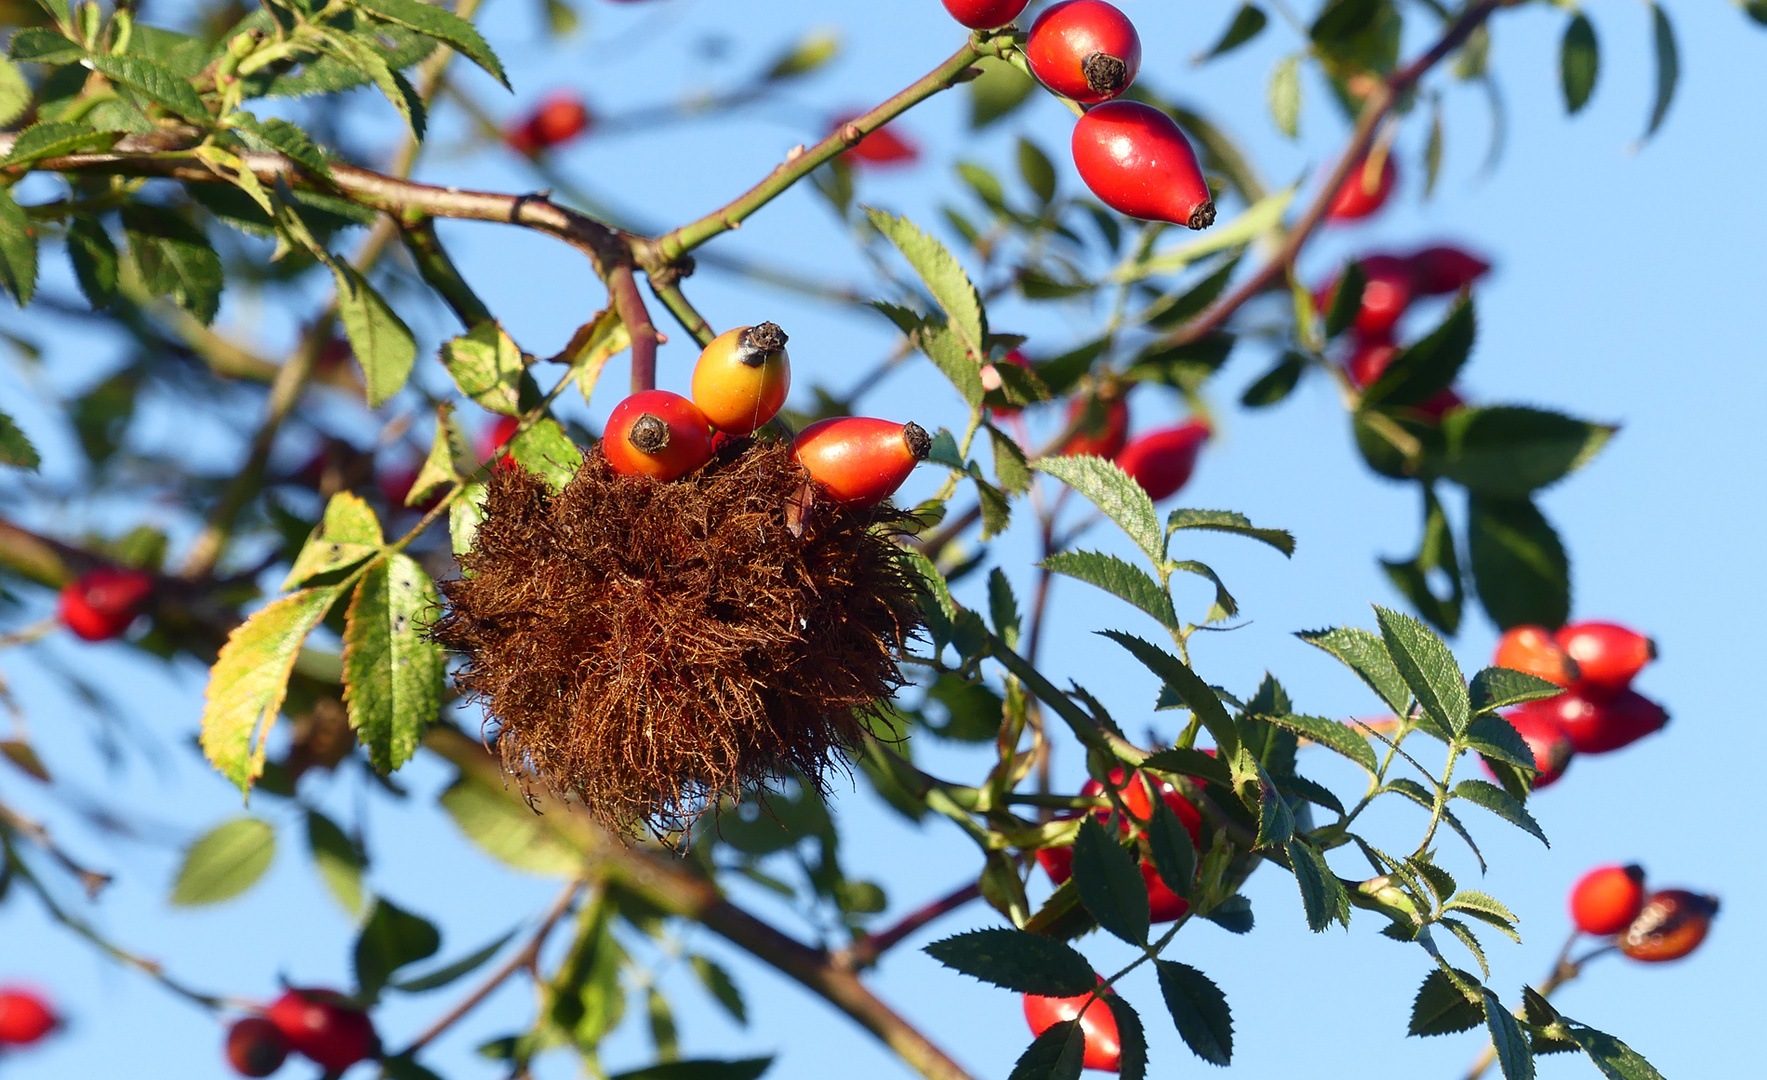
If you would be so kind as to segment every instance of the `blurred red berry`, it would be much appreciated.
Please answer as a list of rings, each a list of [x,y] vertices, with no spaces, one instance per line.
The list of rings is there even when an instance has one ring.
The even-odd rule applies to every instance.
[[[1704,941],[1720,905],[1716,897],[1698,895],[1682,888],[1658,891],[1651,895],[1638,915],[1624,931],[1619,940],[1621,951],[1633,959],[1648,962],[1662,962],[1680,959],[1688,955]]]
[[[236,1072],[243,1076],[259,1078],[271,1075],[284,1063],[289,1051],[288,1040],[277,1026],[266,1018],[251,1016],[236,1021],[228,1030],[225,1043],[226,1057]]]
[[[1414,292],[1411,274],[1405,262],[1392,255],[1365,255],[1357,260],[1365,280],[1360,306],[1351,325],[1366,341],[1386,341],[1412,301]],[[1315,294],[1315,306],[1322,317],[1329,313],[1334,302],[1341,279],[1336,279]]]
[[[1503,716],[1528,746],[1535,763],[1536,775],[1532,784],[1533,790],[1540,790],[1554,783],[1563,776],[1576,752],[1574,744],[1558,720],[1555,711],[1544,701],[1526,702]]]
[[[1555,634],[1556,642],[1576,663],[1580,672],[1579,686],[1594,693],[1616,693],[1627,688],[1636,674],[1658,655],[1653,640],[1628,628],[1609,622],[1588,621],[1566,625]]]
[[[57,1018],[46,1000],[35,991],[18,987],[0,988],[0,1047],[29,1045],[42,1039],[57,1026]]]
[[[84,640],[99,641],[119,637],[133,622],[140,613],[152,591],[154,582],[152,575],[136,570],[107,567],[100,567],[84,574],[63,588],[59,598],[59,618],[71,631]]]
[[[1115,457],[1126,445],[1130,417],[1126,399],[1116,398],[1105,404],[1073,435],[1062,444],[1057,453],[1067,456],[1080,455],[1092,455],[1110,459]],[[1071,426],[1088,415],[1089,399],[1077,397],[1070,401],[1065,421]]]
[[[860,137],[860,141],[841,154],[843,159],[855,166],[908,166],[918,161],[920,154],[918,147],[909,139],[893,131],[887,125]],[[832,135],[863,114],[849,113],[838,116],[829,123],[828,130]]]
[[[370,1018],[341,994],[323,989],[291,988],[267,1008],[266,1017],[283,1035],[290,1047],[329,1071],[340,1071],[379,1053],[379,1041]]]
[[[1131,440],[1114,459],[1156,502],[1171,497],[1185,485],[1192,474],[1201,448],[1211,435],[1211,427],[1205,420],[1191,420],[1178,425],[1143,434]]]
[[[1157,924],[1178,920],[1189,910],[1188,902],[1168,887],[1150,860],[1141,861],[1141,871],[1148,894],[1151,921]],[[1173,784],[1158,780],[1157,785],[1161,798],[1177,817],[1197,847],[1201,849],[1201,815],[1195,807]],[[1151,817],[1153,806],[1150,785],[1156,783],[1146,774],[1137,772],[1121,792],[1122,803],[1136,819],[1144,823]],[[1071,877],[1073,852],[1070,846],[1037,849],[1036,858],[1054,884],[1060,885]],[[1106,788],[1096,780],[1088,780],[1079,793],[1088,798],[1103,797]],[[1123,783],[1124,770],[1120,766],[1110,773],[1113,785]],[[1101,808],[1092,812],[1101,823],[1108,822],[1111,810]],[[1119,820],[1119,830],[1126,835],[1131,827],[1129,822]]]
[[[1345,361],[1345,370],[1357,387],[1366,388],[1381,376],[1401,350],[1382,335],[1368,339],[1358,335],[1354,350]],[[1464,405],[1464,400],[1451,388],[1445,388],[1423,402],[1411,407],[1427,418],[1438,422],[1449,412]]]
[[[1416,294],[1420,296],[1449,295],[1471,285],[1490,271],[1491,263],[1462,249],[1444,244],[1423,248],[1405,259],[1412,275]]]
[[[1542,626],[1524,625],[1510,628],[1500,638],[1492,660],[1492,665],[1533,675],[1562,687],[1569,687],[1577,676],[1577,666],[1553,638],[1552,632]]]
[[[1359,220],[1374,214],[1385,205],[1395,185],[1397,169],[1393,154],[1387,153],[1377,171],[1370,171],[1367,157],[1358,161],[1335,194],[1328,207],[1326,220],[1338,222]]]
[[[1574,923],[1582,933],[1597,936],[1607,936],[1617,934],[1631,925],[1646,903],[1644,887],[1645,875],[1642,867],[1634,864],[1625,866],[1615,865],[1600,866],[1587,872],[1574,885],[1569,898],[1569,905]]]
[[[581,97],[573,92],[560,90],[548,95],[523,121],[506,133],[506,141],[517,151],[531,156],[543,150],[551,149],[571,141],[589,129],[594,119]]]
[[[1522,707],[1540,709],[1558,721],[1580,754],[1597,754],[1617,750],[1661,729],[1669,719],[1667,712],[1658,704],[1629,689],[1610,696],[1590,694],[1580,682],[1564,693],[1540,702],[1532,702]]]
[[[479,438],[479,461],[488,462],[513,438],[520,424],[519,417],[499,416],[488,428],[483,430]],[[508,457],[498,464],[500,469],[516,467]]]
[[[1023,1004],[1026,1020],[1034,1035],[1040,1035],[1055,1024],[1077,1019],[1084,1038],[1083,1067],[1115,1072],[1121,1069],[1121,1041],[1117,1023],[1103,997],[1110,993],[1108,989],[1097,998],[1081,995],[1065,998],[1046,997],[1028,994],[1024,995]]]
[[[1013,21],[1028,6],[1029,0],[943,0],[944,6],[950,15],[962,25],[974,29],[991,29],[1004,26]]]

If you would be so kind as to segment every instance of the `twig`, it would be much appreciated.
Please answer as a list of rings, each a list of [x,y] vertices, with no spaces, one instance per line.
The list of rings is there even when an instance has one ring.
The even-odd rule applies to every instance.
[[[898,944],[907,937],[933,921],[979,897],[981,893],[979,882],[971,882],[905,916],[889,929],[877,934],[863,934],[857,937],[849,947],[832,955],[831,964],[855,971],[875,965],[882,954]]]

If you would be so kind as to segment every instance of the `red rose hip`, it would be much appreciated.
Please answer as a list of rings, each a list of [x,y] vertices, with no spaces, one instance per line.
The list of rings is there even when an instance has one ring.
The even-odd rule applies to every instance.
[[[1644,874],[1642,867],[1635,865],[1612,865],[1597,867],[1584,874],[1573,887],[1568,901],[1574,923],[1582,933],[1597,936],[1606,936],[1618,934],[1632,924],[1645,905]]]
[[[268,1019],[254,1016],[240,1019],[231,1026],[226,1035],[225,1050],[228,1061],[239,1075],[258,1078],[270,1076],[284,1063],[289,1051],[289,1043],[281,1029]]]
[[[953,18],[961,24],[972,29],[991,29],[1004,26],[1011,22],[1028,6],[1029,0],[943,0],[944,7]]]
[[[629,475],[645,475],[661,481],[671,481],[694,471],[711,459],[714,447],[712,426],[698,406],[683,396],[662,390],[646,390],[631,395],[613,409],[601,445],[602,453],[614,471]]]
[[[1118,397],[1102,405],[1102,415],[1088,413],[1089,399],[1074,398],[1067,407],[1066,423],[1071,426],[1079,422],[1083,425],[1059,447],[1056,452],[1064,456],[1089,455],[1112,459],[1125,448],[1130,417],[1126,399]]]
[[[1326,220],[1337,222],[1360,220],[1374,214],[1386,204],[1396,182],[1396,166],[1393,156],[1385,153],[1378,169],[1371,169],[1368,156],[1358,160],[1334,195],[1327,209]]]
[[[1357,260],[1365,281],[1360,306],[1351,325],[1364,340],[1385,342],[1414,298],[1414,290],[1410,273],[1404,261],[1390,255],[1368,255]],[[1315,296],[1316,309],[1323,314],[1329,313],[1336,297],[1339,281],[1334,281]]]
[[[86,641],[100,641],[118,638],[139,615],[153,589],[153,576],[142,571],[109,567],[101,567],[85,573],[62,589],[58,603],[58,618],[75,634]]]
[[[1618,750],[1662,728],[1669,719],[1667,712],[1658,704],[1628,688],[1608,697],[1590,693],[1579,683],[1564,693],[1542,702],[1528,704],[1547,708],[1563,728],[1579,753],[1598,754]]]
[[[344,996],[328,990],[292,988],[266,1008],[266,1017],[287,1041],[290,1047],[329,1071],[340,1071],[379,1053],[379,1040],[368,1014],[348,1004]]]
[[[1165,221],[1197,229],[1206,228],[1215,221],[1215,206],[1192,145],[1177,125],[1165,112],[1138,102],[1118,100],[1090,109],[1075,125],[1071,148],[1078,172],[1093,194],[1112,209],[1136,218]]]
[[[1025,45],[1025,54],[1033,73],[1049,89],[1082,104],[1096,104],[1116,97],[1129,87],[1138,73],[1142,48],[1134,25],[1120,10],[1102,0],[1064,0],[1046,9],[1033,23]]]
[[[1115,1019],[1103,997],[1111,992],[1105,989],[1097,999],[1085,994],[1063,998],[1024,994],[1023,1004],[1026,1020],[1033,1033],[1038,1036],[1055,1024],[1078,1019],[1084,1039],[1083,1068],[1120,1072],[1121,1060],[1121,1039]]]
[[[1657,655],[1655,641],[1628,628],[1609,622],[1588,621],[1566,625],[1556,633],[1556,641],[1577,664],[1580,674],[1579,686],[1598,693],[1616,693],[1628,687],[1634,676]]]
[[[42,1039],[56,1027],[58,1020],[49,1005],[40,994],[24,988],[12,987],[0,989],[0,1047],[30,1045]]]
[[[1688,955],[1702,943],[1719,908],[1717,897],[1703,896],[1679,888],[1655,892],[1646,902],[1642,911],[1624,931],[1619,940],[1620,950],[1633,959],[1648,962],[1664,962],[1680,959]]]
[[[1527,702],[1503,716],[1528,746],[1535,763],[1536,775],[1531,785],[1535,791],[1551,785],[1562,777],[1576,753],[1576,747],[1545,701]]]
[[[1145,774],[1137,772],[1121,792],[1121,799],[1126,809],[1140,822],[1147,822],[1152,812],[1151,786],[1156,784],[1163,802],[1171,809],[1199,849],[1202,845],[1200,812],[1169,782],[1153,780]],[[1149,899],[1150,921],[1156,924],[1174,921],[1184,916],[1189,910],[1188,902],[1172,890],[1160,877],[1153,862],[1143,859],[1140,866]],[[1073,852],[1070,846],[1037,849],[1036,858],[1054,884],[1060,885],[1071,877]],[[1096,780],[1088,780],[1079,793],[1086,797],[1102,797],[1106,788]],[[1123,769],[1119,766],[1110,773],[1113,784],[1123,783]],[[1108,822],[1110,810],[1099,808],[1092,813],[1101,822]],[[1130,829],[1130,822],[1119,820],[1119,830],[1126,835]]]
[[[1438,245],[1422,249],[1409,256],[1406,260],[1411,272],[1416,293],[1421,296],[1436,296],[1453,294],[1471,285],[1490,271],[1491,263],[1462,249],[1446,245]]]
[[[860,135],[859,140],[841,155],[844,160],[855,166],[906,166],[918,161],[920,154],[918,146],[886,125],[876,130]],[[829,134],[837,132],[862,114],[848,113],[837,117],[829,123]]]
[[[878,504],[895,492],[930,450],[931,436],[915,423],[900,424],[875,418],[847,417],[822,420],[806,428],[795,438],[794,455],[826,497],[845,505],[866,506]]]
[[[1494,666],[1531,674],[1561,687],[1569,687],[1578,675],[1577,666],[1553,638],[1551,631],[1536,625],[1521,625],[1506,630],[1499,640],[1492,662]]]
[[[1185,423],[1147,433],[1131,440],[1115,458],[1116,463],[1135,480],[1156,503],[1175,494],[1186,484],[1194,469],[1200,450],[1211,434],[1211,427],[1204,421],[1192,420]]]
[[[554,148],[574,139],[590,128],[592,118],[586,105],[578,95],[568,91],[558,91],[545,98],[526,119],[506,136],[506,141],[515,149],[530,156],[542,150]]]

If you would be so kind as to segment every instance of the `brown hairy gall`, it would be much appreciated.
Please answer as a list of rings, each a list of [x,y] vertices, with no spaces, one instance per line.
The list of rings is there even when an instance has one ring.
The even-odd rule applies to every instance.
[[[582,801],[593,817],[617,833],[682,830],[718,799],[795,775],[824,791],[828,775],[903,681],[897,660],[921,620],[912,571],[902,563],[891,533],[906,519],[889,508],[856,509],[820,499],[798,509],[798,534],[787,524],[788,507],[808,480],[788,445],[759,445],[740,438],[727,443],[709,465],[673,483],[615,473],[596,452],[559,493],[523,470],[493,474],[474,549],[462,557],[463,576],[441,584],[449,605],[435,635],[468,658],[456,685],[487,706],[488,722],[507,771]]]

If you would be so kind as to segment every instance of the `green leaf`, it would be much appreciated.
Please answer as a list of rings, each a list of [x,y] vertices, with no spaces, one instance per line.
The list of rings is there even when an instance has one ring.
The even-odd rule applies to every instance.
[[[1249,900],[1242,895],[1235,895],[1228,898],[1202,916],[1231,933],[1242,935],[1250,933],[1254,927],[1255,921]]]
[[[1015,992],[1060,997],[1089,993],[1096,984],[1096,977],[1085,957],[1065,943],[1021,930],[1000,928],[976,930],[949,937],[926,946],[924,951],[945,966],[978,979]]]
[[[104,54],[88,54],[83,62],[99,73],[138,92],[153,102],[198,125],[206,125],[212,121],[207,109],[191,82],[162,64],[138,56],[119,56]]]
[[[361,82],[361,75],[366,74],[404,119],[415,137],[420,140],[424,137],[427,115],[424,103],[407,81],[383,53],[367,41],[343,33],[321,30],[319,34],[328,48],[354,79],[351,85]]]
[[[341,492],[331,497],[321,521],[298,554],[281,588],[286,591],[323,574],[334,573],[352,566],[378,552],[385,543],[376,513],[361,497],[349,492]]]
[[[1180,625],[1169,597],[1154,579],[1143,570],[1119,558],[1091,551],[1058,552],[1039,564],[1046,569],[1090,583],[1127,601],[1155,618],[1168,628],[1176,630]]]
[[[993,57],[983,57],[976,64],[983,74],[969,82],[969,124],[972,129],[983,128],[1008,115],[1024,104],[1036,88],[1036,83],[1030,76],[1009,62]]]
[[[774,1059],[770,1057],[731,1060],[709,1059],[691,1059],[661,1063],[612,1075],[608,1080],[757,1080],[768,1070]]]
[[[1062,1021],[1051,1026],[1039,1034],[1015,1063],[1007,1080],[1076,1080],[1080,1077],[1085,1049],[1085,1037],[1078,1021]]]
[[[0,464],[18,467],[33,471],[37,470],[40,464],[40,456],[30,441],[12,419],[0,411]]]
[[[348,611],[344,634],[344,697],[351,721],[375,768],[385,773],[399,769],[414,753],[422,733],[439,713],[446,657],[440,645],[428,636],[427,629],[440,610],[438,594],[428,574],[413,558],[396,552],[371,567],[358,583]]]
[[[695,973],[704,987],[712,996],[739,1025],[747,1026],[746,1006],[740,991],[727,971],[714,961],[702,955],[692,954],[688,958]]]
[[[1192,711],[1214,738],[1220,755],[1229,761],[1234,757],[1240,746],[1238,730],[1213,690],[1182,660],[1138,637],[1117,631],[1101,631],[1102,635],[1121,645],[1154,674]]]
[[[1022,136],[1018,139],[1017,156],[1021,177],[1043,205],[1047,205],[1054,199],[1057,185],[1056,171],[1050,159],[1036,144]]]
[[[437,420],[431,448],[405,498],[406,507],[422,506],[440,488],[456,483],[465,475],[474,472],[478,464],[474,450],[453,417],[452,402],[444,402],[437,408]]]
[[[791,79],[815,72],[838,57],[841,50],[841,40],[838,34],[826,29],[812,30],[777,57],[762,76],[763,81],[774,82]]]
[[[1463,610],[1465,587],[1447,517],[1432,484],[1419,484],[1423,499],[1424,519],[1419,549],[1412,559],[1404,561],[1381,559],[1381,565],[1394,585],[1429,623],[1450,634],[1457,632]],[[1448,581],[1448,596],[1438,596],[1429,576],[1433,570]]]
[[[1221,1066],[1229,1065],[1232,1057],[1233,1029],[1231,1010],[1221,990],[1202,971],[1179,962],[1156,958],[1155,963],[1162,995],[1179,1033],[1189,1048],[1204,1061]]]
[[[1244,515],[1230,511],[1217,511],[1180,508],[1172,511],[1167,518],[1166,535],[1170,537],[1179,530],[1190,529],[1225,532],[1257,540],[1270,546],[1291,557],[1295,549],[1295,539],[1285,530],[1255,527]]]
[[[1197,870],[1197,854],[1192,838],[1171,808],[1162,799],[1154,801],[1152,813],[1146,827],[1146,834],[1150,856],[1160,878],[1172,892],[1179,896],[1188,898],[1192,896]]]
[[[1462,1032],[1478,1026],[1484,1021],[1482,1001],[1472,1000],[1440,967],[1430,970],[1414,999],[1408,1032],[1412,1036],[1435,1036]],[[1479,981],[1471,974],[1455,970],[1468,985],[1479,986]]]
[[[175,879],[171,901],[176,906],[199,906],[217,903],[240,895],[259,880],[273,862],[276,844],[275,829],[270,823],[254,817],[242,817],[228,821],[204,834],[187,849]]]
[[[1398,352],[1378,378],[1363,391],[1361,401],[1364,408],[1380,405],[1412,406],[1422,404],[1451,385],[1468,359],[1476,338],[1476,317],[1472,298],[1468,295],[1458,300],[1444,321],[1425,337]]]
[[[306,832],[309,850],[320,876],[335,899],[352,916],[360,915],[363,905],[362,877],[366,862],[361,852],[337,824],[318,810],[309,809],[306,815]]]
[[[1258,812],[1258,824],[1254,847],[1267,848],[1286,843],[1295,833],[1297,825],[1293,812],[1265,766],[1248,746],[1242,746],[1234,765],[1236,785],[1241,787],[1242,801]]]
[[[354,0],[354,6],[384,20],[447,43],[491,75],[508,90],[510,85],[500,61],[473,25],[466,20],[442,8],[415,0]]]
[[[440,932],[427,920],[400,908],[383,898],[378,898],[355,943],[353,956],[358,995],[367,1000],[375,999],[397,969],[434,955],[440,949]]]
[[[301,128],[283,119],[276,118],[260,121],[250,112],[237,112],[232,115],[234,129],[244,141],[261,150],[281,153],[319,177],[328,180],[332,178],[331,167],[324,153]]]
[[[386,402],[403,387],[409,376],[416,357],[415,339],[407,325],[358,271],[345,262],[335,261],[332,268],[336,285],[339,310],[351,347],[364,372],[369,405],[377,407]]]
[[[568,877],[582,871],[582,855],[562,840],[544,821],[519,798],[508,792],[462,777],[445,790],[439,798],[440,804],[466,836],[492,857],[516,869],[548,877]]]
[[[1441,466],[1442,474],[1478,493],[1491,496],[1519,498],[1559,480],[1591,460],[1618,429],[1613,426],[1588,422],[1550,411],[1514,406],[1462,408],[1449,414],[1443,423],[1447,451]]]
[[[70,221],[66,235],[67,249],[77,281],[88,301],[95,310],[109,307],[115,302],[119,265],[118,253],[108,233],[96,217],[78,216]]]
[[[39,160],[99,149],[107,149],[117,141],[122,133],[109,131],[98,131],[84,124],[44,120],[36,123],[18,134],[9,153],[4,160],[0,160],[0,166],[23,166]]]
[[[1519,922],[1518,917],[1499,901],[1484,893],[1472,890],[1463,890],[1456,893],[1444,903],[1445,910],[1456,910],[1479,916],[1489,916],[1511,925]]]
[[[1361,310],[1367,282],[1366,274],[1359,261],[1352,260],[1346,267],[1333,291],[1325,316],[1324,334],[1328,338],[1336,338],[1350,328]]]
[[[1137,1012],[1125,1000],[1115,993],[1101,994],[1101,1000],[1110,1011],[1116,1023],[1119,1041],[1119,1059],[1118,1072],[1121,1080],[1145,1080],[1147,1060],[1147,1044],[1144,1026]]]
[[[1551,697],[1563,692],[1564,688],[1534,675],[1499,667],[1481,669],[1473,678],[1468,689],[1474,714],[1486,713],[1510,706]]]
[[[469,974],[487,962],[515,937],[517,931],[512,929],[480,949],[452,963],[420,976],[391,981],[387,984],[389,988],[409,993],[419,993],[443,987]]]
[[[572,441],[558,422],[544,417],[518,433],[510,443],[510,456],[525,469],[541,477],[555,492],[560,490],[573,478],[583,461],[582,452]]]
[[[916,347],[926,355],[948,378],[971,409],[980,409],[984,396],[980,364],[975,356],[967,352],[946,321],[923,317],[908,309],[876,300],[870,305],[891,319]],[[952,467],[963,467],[960,463]]]
[[[519,386],[524,367],[522,352],[497,321],[485,321],[465,334],[442,344],[440,359],[461,392],[489,411],[511,416],[519,415]]]
[[[1567,621],[1570,611],[1570,571],[1566,552],[1555,530],[1533,503],[1525,499],[1488,498],[1475,494],[1469,501],[1468,529],[1471,567],[1480,599],[1492,619],[1502,628],[1531,624],[1558,626]]]
[[[8,190],[0,187],[0,285],[13,296],[17,304],[21,308],[28,304],[34,292],[37,275],[37,238],[24,211],[15,201]]]
[[[263,770],[265,740],[280,711],[292,670],[303,641],[339,597],[337,588],[313,588],[282,597],[258,611],[231,632],[210,673],[202,719],[201,746],[212,765],[246,793]]]
[[[1149,903],[1146,884],[1140,873],[1137,859],[1109,837],[1093,816],[1089,815],[1081,822],[1073,850],[1073,873],[1082,903],[1101,927],[1130,944],[1146,944],[1149,923]]]
[[[1358,675],[1396,715],[1405,715],[1411,696],[1403,679],[1379,638],[1367,631],[1359,628],[1334,628],[1329,630],[1296,632],[1296,637],[1335,656]]]
[[[205,325],[213,321],[225,283],[220,257],[201,230],[170,210],[137,202],[123,206],[121,218],[134,264],[145,286],[154,294],[171,297]]]
[[[1001,490],[1009,494],[1021,494],[1029,488],[1031,477],[1024,450],[1009,436],[989,424],[987,428],[993,453],[994,471]]]
[[[1463,740],[1468,748],[1489,758],[1532,771],[1537,768],[1532,750],[1505,718],[1497,714],[1479,715],[1469,726]]]
[[[1300,353],[1290,350],[1285,351],[1274,366],[1250,385],[1241,395],[1241,404],[1251,408],[1263,408],[1275,405],[1286,399],[1295,388],[1306,369],[1306,359]]]
[[[1571,1039],[1578,1044],[1608,1080],[1664,1080],[1661,1074],[1640,1055],[1626,1044],[1610,1035],[1568,1019],[1565,1023]]]
[[[1262,718],[1286,730],[1291,731],[1352,761],[1372,775],[1378,771],[1377,758],[1366,737],[1348,726],[1330,719],[1300,714],[1261,714]]]
[[[1280,131],[1292,140],[1298,136],[1298,122],[1301,102],[1300,55],[1291,55],[1279,61],[1272,70],[1267,89],[1268,104],[1273,120]]]
[[[1535,1074],[1532,1053],[1526,1036],[1516,1019],[1489,989],[1483,989],[1482,993],[1486,1022],[1501,1070],[1505,1080],[1533,1080]]]
[[[1464,799],[1488,810],[1539,839],[1544,844],[1550,848],[1550,843],[1541,828],[1522,803],[1499,787],[1483,780],[1469,779],[1456,784],[1451,793],[1451,797]]]
[[[1652,3],[1653,43],[1656,62],[1655,96],[1651,115],[1644,138],[1648,139],[1658,130],[1672,101],[1679,78],[1679,64],[1678,49],[1672,25],[1664,9],[1660,4]]]
[[[1320,933],[1336,921],[1348,928],[1350,918],[1350,903],[1348,894],[1342,883],[1332,871],[1322,851],[1313,843],[1301,836],[1294,836],[1286,842],[1286,851],[1301,894],[1309,929]]]
[[[1567,112],[1574,115],[1582,109],[1591,96],[1599,71],[1599,49],[1593,25],[1584,13],[1579,11],[1572,18],[1567,26],[1562,40],[1560,58],[1561,79]]]
[[[1169,330],[1177,328],[1205,310],[1226,290],[1240,262],[1242,252],[1225,260],[1211,273],[1184,291],[1168,294],[1151,304],[1142,312],[1142,317],[1151,328]]]
[[[0,59],[0,126],[10,125],[25,113],[31,103],[33,92],[21,69],[9,60]]]
[[[1180,560],[1171,564],[1171,569],[1193,574],[1205,578],[1215,586],[1215,599],[1205,618],[1205,622],[1218,622],[1239,614],[1237,603],[1213,569],[1204,563],[1192,560]]]
[[[1313,41],[1323,44],[1342,43],[1362,33],[1371,27],[1381,12],[1380,0],[1329,0],[1310,28],[1309,34]]]
[[[1237,11],[1234,18],[1218,41],[1201,59],[1207,60],[1221,56],[1252,40],[1267,26],[1268,19],[1264,12],[1253,4],[1245,3]]]
[[[1457,736],[1464,732],[1472,716],[1467,687],[1452,653],[1444,641],[1416,618],[1377,605],[1375,609],[1384,644],[1397,670],[1426,714],[1445,730]]]
[[[1032,467],[1063,482],[1085,497],[1119,525],[1156,566],[1163,564],[1165,557],[1165,535],[1161,531],[1154,504],[1144,489],[1116,464],[1090,454],[1039,458]]]
[[[893,243],[904,256],[948,318],[951,329],[972,357],[979,358],[986,356],[987,322],[979,294],[958,261],[943,244],[907,219],[873,208],[866,208],[872,226]]]

